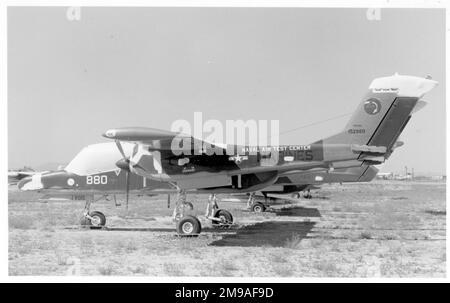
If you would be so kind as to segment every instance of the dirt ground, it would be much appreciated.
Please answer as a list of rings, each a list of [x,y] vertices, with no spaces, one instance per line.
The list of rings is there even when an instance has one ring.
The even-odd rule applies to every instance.
[[[216,230],[202,217],[203,233],[197,238],[177,237],[170,216],[173,208],[167,209],[167,196],[147,197],[131,197],[128,214],[123,206],[116,208],[113,201],[100,201],[94,204],[92,209],[104,212],[107,216],[108,230],[88,230],[77,226],[84,205],[84,201],[39,201],[39,193],[19,192],[11,187],[9,194],[9,275],[128,275],[161,276],[328,277],[446,277],[446,221],[445,182],[376,181],[371,183],[326,185],[314,194],[313,199],[299,199],[291,205],[275,206],[269,213],[257,214],[243,210],[246,203],[226,202],[218,204],[233,213],[236,223],[230,230]],[[202,215],[206,207],[207,195],[189,195],[189,201],[195,201],[195,214]]]

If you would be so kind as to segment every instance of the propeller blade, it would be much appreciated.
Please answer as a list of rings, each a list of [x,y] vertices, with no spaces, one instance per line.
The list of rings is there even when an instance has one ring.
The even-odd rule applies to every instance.
[[[140,146],[136,143],[133,148],[133,150],[132,155],[135,156],[137,154],[139,147]]]
[[[115,140],[116,145],[118,148],[123,158],[123,159],[127,159],[126,155],[125,154],[122,146],[119,140]]]

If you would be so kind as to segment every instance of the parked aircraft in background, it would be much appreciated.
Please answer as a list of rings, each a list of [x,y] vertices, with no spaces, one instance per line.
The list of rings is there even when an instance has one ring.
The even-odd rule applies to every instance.
[[[31,176],[37,173],[43,173],[41,172],[37,172],[35,171],[31,168],[25,166],[24,168],[17,170],[9,170],[8,173],[8,184],[11,185],[17,184],[20,180],[26,177]]]
[[[269,205],[276,204],[281,204],[290,200],[294,201],[301,197],[302,192],[304,198],[311,198],[310,190],[319,189],[321,185],[329,183],[364,182],[371,182],[376,176],[379,168],[369,165],[363,165],[359,167],[344,168],[331,171],[320,170],[301,173],[295,173],[281,177],[272,185],[267,187],[262,190],[255,193],[243,194],[233,194],[228,198],[221,199],[221,201],[247,201],[247,207],[254,212],[264,212]],[[291,197],[285,195],[291,193]]]
[[[99,150],[87,155],[76,158],[63,171],[45,174],[36,174],[19,182],[19,187],[23,190],[42,190],[57,185],[61,190],[78,188],[93,189],[98,185],[116,190],[116,186],[110,182],[109,175],[123,173],[125,177],[125,190],[127,198],[131,190],[131,172],[142,178],[142,182],[149,182],[149,186],[157,186],[164,182],[168,188],[177,189],[177,198],[174,216],[178,233],[185,235],[198,235],[201,231],[201,224],[197,218],[184,213],[187,192],[193,191],[208,193],[245,193],[259,191],[274,185],[281,180],[317,170],[330,171],[335,169],[375,165],[383,163],[392,153],[399,136],[410,119],[415,109],[423,95],[436,86],[437,82],[429,79],[397,75],[374,79],[369,87],[369,91],[343,130],[337,134],[310,144],[282,147],[274,147],[270,153],[261,153],[249,154],[247,147],[229,146],[222,148],[222,154],[210,154],[207,149],[198,154],[194,150],[199,142],[203,146],[208,146],[194,138],[177,133],[149,128],[125,128],[111,129],[105,132],[104,137],[114,140],[121,158],[106,156]],[[230,212],[219,209],[207,218],[219,226],[228,226],[234,221]],[[106,221],[104,215],[98,212],[90,212],[91,200],[87,200],[84,214],[87,220],[103,226]],[[179,154],[173,150],[173,140],[180,140],[190,139],[192,143],[189,147],[188,153]],[[115,162],[117,167],[106,174],[105,170]],[[217,152],[218,146],[209,146]],[[228,152],[231,149],[235,152],[232,156]]]

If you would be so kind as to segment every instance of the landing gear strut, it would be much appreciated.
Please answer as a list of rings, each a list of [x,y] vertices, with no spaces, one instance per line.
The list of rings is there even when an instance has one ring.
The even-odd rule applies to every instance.
[[[176,203],[173,214],[173,220],[175,221],[177,233],[184,236],[198,236],[201,231],[201,224],[199,220],[195,216],[189,215],[185,215],[185,209],[193,209],[192,203],[186,201],[186,191],[179,188],[177,195]]]
[[[179,188],[173,215],[173,220],[175,221],[177,233],[184,236],[198,236],[201,232],[202,227],[200,222],[196,216],[184,214],[186,209],[190,210],[194,209],[192,203],[186,201],[186,191]],[[219,208],[216,195],[212,193],[209,197],[205,215],[206,219],[211,220],[213,227],[224,228],[229,228],[233,223],[233,217],[230,212]]]
[[[86,202],[85,207],[83,212],[83,216],[80,223],[83,226],[91,226],[96,228],[100,228],[106,225],[106,217],[102,212],[98,211],[90,211],[90,207],[91,205],[94,201],[94,197],[92,196],[86,196]]]
[[[232,214],[228,211],[223,209],[219,209],[219,206],[218,206],[216,194],[212,194],[209,196],[205,217],[211,221],[214,228],[223,228],[225,229],[230,227],[233,223],[233,218]]]
[[[251,209],[252,206],[255,202],[255,197],[254,199],[255,193],[253,192],[252,191],[249,195],[249,197],[247,203],[247,209]]]

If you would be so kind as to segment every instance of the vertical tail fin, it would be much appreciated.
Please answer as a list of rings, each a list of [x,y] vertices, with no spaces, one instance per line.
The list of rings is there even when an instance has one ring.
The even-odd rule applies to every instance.
[[[324,148],[324,158],[327,158],[326,145],[330,144],[334,145],[338,144],[355,145],[356,151],[360,150],[360,154],[357,157],[358,160],[367,160],[370,164],[370,159],[374,159],[374,152],[368,152],[368,150],[385,149],[383,157],[391,150],[410,118],[420,98],[436,86],[437,82],[430,79],[396,74],[388,77],[377,78],[370,84],[368,93],[360,103],[356,110],[342,132],[327,138],[322,141]]]

